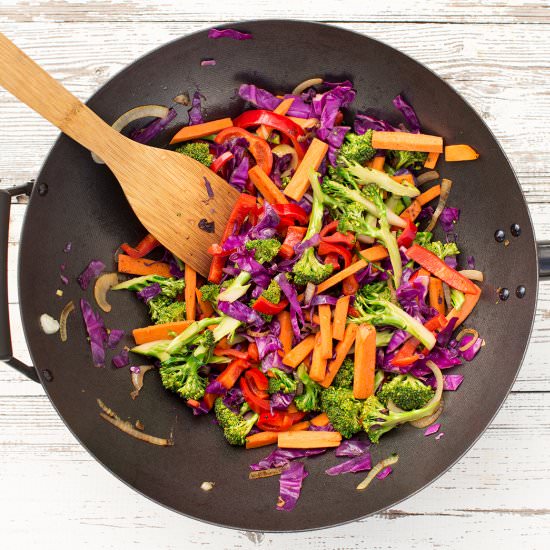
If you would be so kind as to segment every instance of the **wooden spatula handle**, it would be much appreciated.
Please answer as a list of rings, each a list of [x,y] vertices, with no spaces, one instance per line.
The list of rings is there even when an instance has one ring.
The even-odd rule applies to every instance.
[[[4,35],[0,32],[0,84],[11,93],[80,144],[97,154],[107,162],[118,148],[112,146],[116,142],[120,142],[121,136],[32,60]]]

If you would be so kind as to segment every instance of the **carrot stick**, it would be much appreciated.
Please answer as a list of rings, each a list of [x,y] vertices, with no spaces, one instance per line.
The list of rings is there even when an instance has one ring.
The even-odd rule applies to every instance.
[[[372,159],[372,168],[381,171],[383,171],[384,166],[385,162],[385,156],[377,156]]]
[[[276,185],[262,169],[258,164],[249,170],[248,174],[253,184],[263,196],[270,204],[288,204],[289,201],[286,198]]]
[[[229,364],[218,376],[217,380],[224,388],[229,389],[233,387],[241,374],[246,364],[242,359],[236,359]]]
[[[357,331],[357,324],[349,323],[346,328],[343,340],[336,345],[335,352],[336,350],[335,358],[329,362],[327,371],[324,380],[322,380],[321,385],[326,388],[330,386],[333,380],[344,361],[355,340]]]
[[[331,307],[327,304],[323,304],[318,307],[320,322],[321,348],[321,357],[324,359],[330,359],[332,356],[332,338],[331,315]],[[324,372],[323,377],[324,379]]]
[[[306,430],[308,429],[310,425],[310,421],[303,421],[296,424],[295,424],[288,429],[288,431],[301,431]]]
[[[277,315],[278,320],[280,324],[280,332],[279,339],[282,345],[284,354],[289,353],[292,347],[293,332],[292,331],[291,320],[289,311],[286,310],[281,312]]]
[[[441,191],[441,185],[438,184],[432,187],[418,196],[416,199],[422,206],[426,204],[440,195]]]
[[[417,134],[406,132],[395,132],[373,131],[372,140],[372,147],[376,149],[385,149],[439,153],[443,153],[443,141],[442,137],[423,134]]]
[[[435,277],[429,277],[429,300],[430,306],[438,310],[441,314],[445,315],[445,303],[443,289],[443,285],[441,280]]]
[[[282,115],[286,115],[292,104],[295,98],[289,98],[283,100],[273,111],[274,113]],[[271,133],[271,129],[270,129],[264,125],[261,125],[256,132],[262,139],[268,140]]]
[[[213,307],[210,302],[202,300],[202,293],[199,288],[196,288],[195,293],[196,291],[196,297],[202,314],[206,317],[210,317],[213,313]]]
[[[331,447],[338,447],[342,438],[341,434],[337,432],[321,431],[299,431],[297,432],[287,431],[285,432],[279,432],[278,441],[278,446],[282,448],[290,448],[305,449]]]
[[[367,266],[367,263],[362,259],[361,259],[332,276],[317,286],[317,293],[321,293],[342,281],[347,277],[356,273]],[[362,255],[367,261],[374,262],[386,258],[388,254],[386,249],[379,245],[377,245],[362,251]]]
[[[246,449],[252,449],[261,447],[277,443],[279,433],[272,431],[263,431],[246,437]]]
[[[118,259],[118,272],[136,275],[158,275],[169,278],[172,277],[169,265],[166,263],[154,261],[144,258],[132,258],[129,256],[123,254],[119,254]]]
[[[315,314],[311,315],[310,311],[304,311],[303,314],[306,321],[314,323],[316,325],[320,325],[320,320],[319,315]]]
[[[455,327],[457,327],[467,318],[474,308],[479,300],[481,295],[481,291],[478,287],[478,292],[474,294],[465,294],[465,299],[461,309],[457,311],[453,308],[446,316],[447,322],[453,317],[457,317],[457,321]]]
[[[440,153],[436,153],[430,152],[428,155],[424,164],[424,167],[430,169],[434,169],[437,163]]]
[[[450,145],[445,147],[445,161],[448,162],[464,161],[475,160],[479,158],[479,154],[473,148],[468,145],[464,144],[457,145]]]
[[[409,219],[414,222],[422,210],[422,206],[417,199],[416,199],[411,202],[411,204],[401,213],[400,217],[403,219]]]
[[[325,426],[329,423],[329,419],[326,413],[323,412],[316,416],[312,419],[310,421],[312,425],[317,426]]]
[[[350,300],[350,296],[344,296],[339,298],[336,304],[334,312],[332,337],[337,340],[341,341],[344,336],[346,321]]]
[[[321,333],[318,332],[315,339],[312,357],[311,366],[309,370],[309,375],[311,379],[315,381],[320,382],[325,378],[326,372],[326,368],[327,360],[323,358],[322,337]]]
[[[401,184],[404,180],[408,182],[413,185],[415,185],[414,180],[412,174],[405,174],[397,176],[392,176],[392,179]]]
[[[314,347],[315,343],[315,335],[309,335],[283,357],[283,363],[288,366],[295,368],[299,366],[302,361],[310,354]]]
[[[175,322],[153,325],[141,328],[134,329],[132,332],[134,339],[137,345],[158,340],[170,339],[172,337],[172,333],[179,334],[185,330],[191,323],[188,321],[179,321]]]
[[[376,331],[372,325],[368,324],[362,324],[358,327],[355,342],[354,371],[353,394],[356,399],[365,399],[374,394],[374,386],[376,355]]]
[[[311,128],[315,126],[320,122],[317,118],[310,118],[306,119],[295,117],[287,117],[291,120],[298,125],[303,129],[307,129]]]
[[[301,199],[309,187],[309,175],[311,170],[316,171],[319,167],[328,150],[328,145],[317,138],[314,138],[297,169],[284,191],[286,196],[297,201]]]
[[[186,264],[184,273],[185,283],[184,293],[186,309],[186,319],[190,321],[194,321],[196,317],[196,287],[197,273],[193,268]]]
[[[217,133],[226,128],[233,126],[233,121],[229,118],[224,118],[204,123],[185,127],[176,133],[170,142],[170,144],[175,144],[180,142],[203,137]]]

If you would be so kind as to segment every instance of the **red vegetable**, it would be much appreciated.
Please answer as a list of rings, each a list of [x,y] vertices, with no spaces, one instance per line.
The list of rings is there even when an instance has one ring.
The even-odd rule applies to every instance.
[[[134,248],[126,243],[122,244],[120,247],[127,255],[133,258],[141,258],[147,255],[154,249],[160,245],[160,243],[153,235],[149,234]]]
[[[220,171],[224,167],[226,163],[234,157],[233,153],[226,151],[221,155],[214,160],[210,166],[211,170],[216,173]]]
[[[288,300],[281,300],[278,305],[271,302],[262,296],[260,296],[256,301],[252,307],[256,311],[268,315],[275,315],[279,313],[285,309],[288,304]]]
[[[342,258],[344,262],[344,268],[345,268],[351,265],[352,257],[351,253],[348,249],[343,247],[339,245],[333,244],[323,241],[320,242],[318,249],[318,253],[320,256],[324,256],[328,254],[336,254]]]
[[[240,387],[245,400],[249,405],[252,410],[259,414],[270,410],[270,400],[269,402],[267,391],[261,390],[257,388],[256,375],[252,375],[252,378],[241,377],[240,382]],[[266,377],[257,369],[253,369],[249,372],[253,373],[257,372]],[[255,385],[251,388],[249,384],[251,383]]]
[[[410,218],[407,218],[407,226],[402,232],[397,239],[398,246],[403,246],[409,248],[412,244],[415,238],[418,229],[417,227]]]
[[[323,228],[320,232],[321,241],[333,244],[341,244],[347,247],[351,248],[355,243],[355,238],[353,234],[349,232],[345,235],[337,231],[338,224],[339,222],[337,220],[330,223]]]
[[[240,359],[235,359],[221,372],[217,379],[220,384],[227,389],[232,388],[244,370],[248,369],[250,365],[246,360]]]
[[[307,230],[305,227],[289,226],[287,232],[285,239],[279,251],[278,255],[286,259],[291,259],[294,255],[294,246],[300,243],[303,239]]]
[[[288,204],[276,204],[272,205],[274,209],[280,217],[280,222],[278,229],[296,224],[307,225],[309,221],[309,216],[303,208],[296,204],[286,203]]]
[[[293,422],[292,415],[282,412],[274,411],[273,413],[267,412],[262,412],[257,422],[257,426],[264,431],[277,431],[279,432],[288,430],[292,426]]]

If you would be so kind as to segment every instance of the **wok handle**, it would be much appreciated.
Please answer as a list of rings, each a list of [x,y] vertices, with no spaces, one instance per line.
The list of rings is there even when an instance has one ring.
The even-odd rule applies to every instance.
[[[12,350],[8,303],[7,269],[9,218],[12,197],[23,194],[30,194],[33,186],[32,182],[22,186],[16,187],[9,189],[0,190],[0,359],[32,380],[40,382],[35,368],[27,365],[12,356]]]
[[[539,266],[539,278],[550,278],[550,241],[542,241],[537,243],[538,258]]]

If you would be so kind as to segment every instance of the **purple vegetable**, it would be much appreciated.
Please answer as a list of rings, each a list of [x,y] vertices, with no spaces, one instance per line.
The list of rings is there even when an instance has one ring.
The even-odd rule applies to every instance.
[[[290,307],[291,324],[295,338],[299,341],[301,337],[298,321],[304,324],[304,320],[303,315],[296,291],[293,285],[288,280],[284,273],[279,273],[275,278],[283,293],[289,301]]]
[[[429,318],[433,317],[434,313],[431,307],[427,305],[425,300],[427,295],[428,290],[429,278],[425,276],[417,276],[412,283],[408,281],[402,283],[396,292],[396,296],[403,309],[410,315],[422,322]]]
[[[437,345],[444,347],[448,345],[452,335],[455,326],[458,320],[458,317],[452,317],[447,323],[445,327],[437,336]]]
[[[236,165],[234,169],[229,176],[228,183],[233,187],[240,192],[244,191],[248,179],[249,161],[248,157],[244,156],[240,162]]]
[[[210,29],[208,33],[208,37],[212,39],[228,38],[241,41],[245,40],[249,40],[253,39],[252,34],[239,31],[232,29]]]
[[[106,347],[110,349],[115,349],[118,344],[124,336],[125,332],[124,330],[116,329],[111,329],[108,334],[108,337],[106,343]]]
[[[456,255],[449,255],[444,258],[444,261],[447,265],[453,269],[457,269],[458,263],[456,257]]]
[[[320,243],[321,238],[319,233],[316,233],[310,238],[306,240],[299,243],[293,247],[296,257],[301,257],[305,251],[309,248],[316,246]]]
[[[139,143],[145,144],[149,142],[160,134],[177,115],[176,111],[172,108],[170,108],[165,118],[157,118],[143,128],[131,131],[129,138]]]
[[[264,204],[264,212],[257,225],[251,228],[248,235],[251,240],[260,239],[267,239],[273,237],[276,233],[276,228],[280,222],[280,217],[272,206],[266,201]]]
[[[257,337],[255,341],[258,348],[258,353],[260,360],[264,359],[269,353],[275,352],[282,349],[282,345],[280,341],[274,334],[269,334],[265,336]]]
[[[232,302],[220,301],[218,305],[218,309],[225,314],[244,323],[252,325],[260,329],[265,323],[264,319],[254,310],[243,303],[238,301]]]
[[[204,177],[203,177],[208,197],[210,199],[214,198],[214,192],[212,188],[212,186],[208,178]]]
[[[389,354],[393,352],[399,347],[407,340],[412,336],[405,330],[396,330],[393,334],[387,347],[386,350]]]
[[[205,415],[209,413],[210,409],[207,405],[204,399],[199,400],[199,405],[198,407],[192,406],[192,411],[195,416]]]
[[[141,371],[140,367],[138,366],[130,366],[129,368],[130,372],[131,372],[135,374],[139,374]]]
[[[325,305],[329,305],[333,306],[337,304],[338,298],[329,295],[323,294],[319,294],[321,295],[315,295],[312,299],[310,305],[309,303],[310,306]]]
[[[261,109],[274,110],[282,101],[265,89],[259,88],[252,84],[242,84],[239,89],[239,96],[244,100],[254,104]]]
[[[316,94],[314,89],[310,89],[311,93],[305,92],[299,96],[290,94],[285,94],[284,99],[294,98],[294,100],[286,115],[289,116],[306,119],[315,117],[311,101]]]
[[[436,345],[426,356],[418,360],[410,371],[411,374],[415,376],[421,376],[432,373],[430,368],[426,366],[426,361],[431,360],[442,370],[450,368],[461,364],[461,361],[458,356],[459,352],[454,349],[444,348]]]
[[[127,349],[123,349],[119,354],[114,356],[112,359],[112,363],[115,368],[121,368],[126,366],[129,365],[129,353]]]
[[[238,413],[241,406],[244,402],[244,398],[242,392],[239,388],[234,387],[229,390],[223,398],[222,400],[225,406],[232,410],[234,413]]]
[[[82,290],[86,290],[92,280],[96,277],[104,270],[106,266],[102,261],[98,260],[92,260],[82,273],[78,276],[77,280]]]
[[[292,155],[290,153],[280,156],[273,154],[273,165],[272,170],[270,175],[271,179],[275,182],[278,187],[281,188],[282,184],[281,174],[288,170],[290,166],[292,159]]]
[[[391,466],[387,466],[379,472],[376,476],[376,478],[381,480],[385,478],[392,473],[393,470],[392,470]]]
[[[282,411],[286,411],[293,400],[295,395],[294,393],[290,393],[286,394],[281,392],[276,392],[270,396],[270,405],[272,410]]]
[[[392,102],[395,107],[400,111],[406,120],[409,125],[411,132],[416,133],[420,133],[420,123],[414,110],[403,98],[400,94],[394,98]]]
[[[476,265],[474,256],[468,256],[467,259],[467,263],[468,269],[472,269],[470,270],[476,269]]]
[[[425,431],[424,432],[424,436],[429,436],[438,432],[441,426],[441,424],[440,423],[436,423],[427,427]]]
[[[300,495],[303,480],[309,475],[302,462],[294,462],[285,470],[280,474],[280,488],[279,497],[277,503],[277,510],[292,511],[295,506]]]
[[[350,131],[351,128],[347,126],[337,126],[330,129],[325,127],[318,130],[315,137],[324,141],[329,145],[337,149],[341,147],[345,137],[346,133]]]
[[[154,283],[150,285],[137,292],[136,295],[139,299],[146,303],[160,294],[162,291],[161,287],[159,283]]]
[[[325,453],[327,449],[293,449],[277,448],[266,457],[255,464],[250,465],[251,470],[256,471],[279,467],[289,464],[292,460],[300,458],[312,456]]]
[[[225,394],[227,390],[226,389],[217,379],[212,379],[207,386],[205,390],[206,393],[221,395]]]
[[[447,391],[456,391],[464,379],[464,375],[458,374],[447,375],[443,374],[443,389]],[[426,379],[425,383],[435,389],[436,385],[436,381],[434,376],[430,376],[430,377]]]
[[[482,345],[483,341],[481,338],[477,338],[476,342],[466,350],[462,351],[459,350],[461,356],[467,361],[472,361],[479,351]],[[460,348],[470,343],[474,336],[470,334],[465,334],[459,343],[459,348]]]
[[[216,60],[214,59],[206,59],[201,61],[200,65],[203,67],[211,66],[215,66],[216,64]]]
[[[355,118],[354,125],[354,132],[362,136],[366,131],[370,129],[378,131],[398,131],[400,130],[394,127],[386,121],[364,114],[358,113]]]
[[[422,208],[417,218],[418,221],[429,220],[433,217],[434,213],[434,209],[430,206],[425,206],[427,207]]]
[[[60,274],[60,278],[61,280],[64,285],[68,285],[69,283],[69,278],[62,274]]]
[[[261,363],[261,368],[262,372],[266,373],[273,368],[277,368],[282,371],[288,373],[292,372],[292,368],[287,366],[282,363],[282,358],[278,352],[272,352],[267,354],[264,358]]]
[[[454,226],[458,221],[460,217],[460,209],[452,207],[445,207],[442,212],[439,218],[439,222],[443,230],[447,233],[454,231]]]
[[[255,260],[253,250],[248,250],[241,248],[229,256],[229,260],[237,265],[240,270],[250,273],[252,280],[266,290],[271,281],[272,277],[268,270]]]
[[[100,316],[93,311],[89,303],[85,299],[81,299],[80,302],[81,310],[86,329],[89,337],[93,362],[95,367],[105,367],[105,354],[104,345],[107,339],[107,333],[103,321]]]
[[[191,107],[188,112],[189,120],[189,126],[198,124],[202,124],[204,121],[201,108],[201,100],[205,97],[201,95],[199,91],[195,91],[191,103]]]
[[[363,454],[368,450],[370,446],[370,442],[365,440],[349,439],[350,440],[345,440],[337,447],[335,452],[335,456],[340,457],[355,457],[359,456]]]
[[[326,470],[325,473],[332,476],[347,473],[354,473],[372,469],[372,462],[370,452],[366,452],[361,455],[341,463]]]

